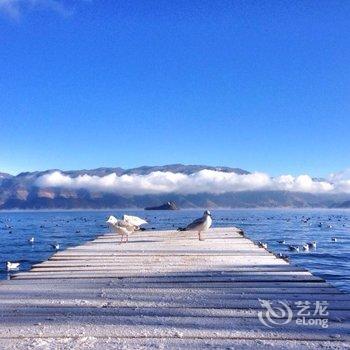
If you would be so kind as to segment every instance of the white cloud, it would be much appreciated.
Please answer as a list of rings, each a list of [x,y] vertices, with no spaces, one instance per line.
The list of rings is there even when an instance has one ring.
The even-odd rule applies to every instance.
[[[337,192],[341,192],[350,193],[350,168],[349,168],[339,172],[330,174],[329,179],[331,183],[335,184],[337,191]]]
[[[309,193],[325,193],[334,191],[334,185],[327,181],[316,181],[312,179],[309,175],[300,175],[296,177],[289,175],[282,175],[273,179],[272,180],[276,188],[276,189],[288,191],[306,192]]]
[[[15,20],[19,20],[23,12],[27,10],[31,10],[46,9],[57,13],[61,15],[66,16],[72,14],[73,9],[71,5],[67,6],[63,1],[59,0],[0,0],[0,11],[9,17]]]
[[[164,172],[157,171],[146,175],[126,175],[118,176],[114,173],[101,177],[97,176],[81,175],[73,178],[58,171],[38,177],[36,185],[40,187],[61,187],[71,189],[85,189],[91,191],[98,191],[125,194],[155,194],[170,193],[191,194],[207,192],[219,194],[229,192],[234,192],[254,190],[273,190],[294,191],[312,193],[325,193],[350,192],[350,180],[346,180],[342,179],[337,182],[327,181],[316,181],[307,175],[302,175],[295,177],[288,175],[283,175],[273,178],[266,174],[257,172],[252,174],[240,175],[233,173],[209,170],[201,170],[201,171],[188,175],[180,173]]]

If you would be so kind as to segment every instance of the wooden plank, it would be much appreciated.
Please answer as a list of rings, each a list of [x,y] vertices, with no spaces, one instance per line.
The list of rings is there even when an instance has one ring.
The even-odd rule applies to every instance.
[[[7,323],[7,319],[12,319],[16,314],[16,317],[35,317],[44,316],[46,317],[55,316],[78,316],[82,317],[87,316],[97,318],[103,316],[144,317],[142,316],[155,317],[223,317],[248,318],[258,318],[258,314],[261,309],[255,308],[244,309],[228,308],[212,308],[190,307],[185,308],[173,306],[171,307],[126,307],[114,307],[102,305],[103,306],[78,306],[64,305],[26,306],[15,309],[14,305],[9,305],[3,308],[0,320]],[[342,322],[350,320],[348,311],[338,310],[330,310],[326,318],[333,322]],[[311,315],[306,317],[308,320],[314,316]],[[298,317],[294,315],[293,317],[294,321]]]
[[[61,278],[69,279],[80,278],[117,278],[136,283],[179,283],[183,282],[194,283],[201,283],[205,282],[209,283],[218,282],[230,283],[247,281],[258,282],[283,282],[281,281],[290,282],[296,282],[294,281],[303,282],[319,282],[323,280],[322,278],[311,275],[280,275],[276,274],[271,276],[257,275],[259,276],[250,275],[246,275],[230,277],[226,276],[196,276],[194,275],[190,277],[182,276],[159,276],[153,275],[147,276],[140,271],[140,276],[121,275],[123,274],[113,273],[113,271],[99,272],[83,272],[72,272],[68,273],[64,272],[30,272],[28,273],[24,272],[13,276],[14,279],[47,279],[52,278],[56,279]]]
[[[183,272],[178,269],[173,269],[178,272],[175,274],[178,275],[181,271],[181,276],[185,277],[196,276],[211,276],[209,277],[218,276],[226,276],[230,277],[248,275],[252,275],[259,276],[261,275],[266,276],[270,275],[273,276],[278,275],[295,276],[299,276],[303,275],[308,276],[312,276],[310,272],[303,270],[272,271],[244,270],[239,271],[235,270],[227,271],[218,271],[214,270]],[[143,268],[131,270],[120,267],[117,268],[113,266],[107,265],[101,266],[82,266],[78,267],[74,266],[66,266],[56,267],[52,266],[48,267],[40,267],[32,268],[30,272],[41,272],[39,273],[48,272],[89,272],[93,271],[96,272],[115,271],[124,275],[127,276],[133,272],[137,274],[149,272],[156,275],[161,275],[165,273],[160,270],[156,271],[150,268],[147,269]],[[164,268],[166,273],[167,277],[171,277],[174,272],[170,272],[168,269]]]
[[[126,270],[125,263],[121,262],[96,260],[94,261],[66,261],[61,264],[57,261],[48,261],[38,264],[34,264],[32,270],[37,269],[39,270],[49,268],[54,268],[56,269],[69,267],[76,268],[88,268],[90,267],[99,269],[99,267]],[[262,271],[270,272],[277,271],[275,272],[296,271],[308,271],[301,267],[290,265],[280,265],[276,264],[272,265],[242,266],[231,266],[230,264],[222,265],[217,264],[213,266],[211,265],[205,267],[205,271],[211,271],[219,273],[226,272],[248,272],[246,273],[257,271],[264,272]],[[167,271],[172,268],[178,271],[189,266],[184,263],[171,264],[167,265],[166,263],[155,262],[145,263],[140,266],[128,266],[127,271],[139,271],[140,267],[144,269],[156,270],[159,271],[163,269]],[[191,271],[203,271],[203,267],[199,266],[193,266]],[[183,273],[187,273],[185,269]]]
[[[18,318],[14,316],[12,319],[7,318],[7,327],[0,326],[0,338],[32,337],[66,337],[68,333],[73,337],[80,337],[87,334],[97,337],[142,338],[148,337],[165,338],[178,337],[180,333],[182,338],[223,339],[282,339],[311,341],[316,340],[332,340],[337,334],[336,340],[342,339],[346,340],[350,331],[349,322],[337,323],[330,323],[329,327],[324,329],[316,328],[305,327],[303,328],[292,323],[281,327],[266,331],[266,327],[262,325],[257,318],[241,318],[223,317],[217,318],[211,317],[209,322],[208,318],[196,317],[189,317],[185,319],[181,317],[150,317],[146,316],[134,318],[119,316],[101,316],[97,319],[93,316],[86,316],[54,317],[46,324],[42,324],[42,317],[33,317],[29,320],[25,318]],[[52,328],[52,322],[57,326]],[[103,323],[103,327],[98,326]]]
[[[81,349],[83,343],[84,349],[159,349],[196,350],[207,349],[257,349],[261,350],[282,349],[317,350],[321,348],[334,349],[341,349],[346,347],[343,341],[334,339],[308,342],[300,341],[294,339],[290,340],[286,339],[282,340],[270,339],[268,340],[236,338],[235,339],[215,338],[190,338],[181,336],[181,333],[174,333],[172,337],[165,338],[165,337],[160,338],[151,336],[140,338],[125,337],[121,338],[112,336],[107,338],[98,336],[74,337],[51,337],[42,335],[34,340],[35,344],[40,344],[41,348],[50,349]],[[5,349],[10,340],[13,349],[28,349],[28,338],[12,337],[10,338],[0,338],[0,348]]]
[[[103,293],[107,296],[105,301],[100,298],[93,299],[89,298],[83,299],[80,296],[76,298],[65,298],[63,306],[82,307],[82,306],[111,307],[115,308],[124,307],[153,307],[158,308],[162,307],[195,308],[245,309],[264,309],[261,305],[259,299],[264,299],[264,297],[260,297],[240,298],[236,299],[229,296],[202,295],[198,298],[194,295],[190,294],[174,295],[155,294],[146,296],[131,294],[119,294]],[[2,305],[5,307],[13,306],[15,308],[23,308],[30,303],[38,307],[43,307],[56,305],[62,307],[62,298],[57,298],[45,299],[38,297],[27,297],[27,300],[15,300],[8,298],[2,299]],[[322,295],[322,301],[328,301],[328,310],[350,310],[349,298],[341,299],[332,295],[327,298]],[[292,310],[298,310],[298,306],[294,302],[300,300],[289,295],[277,300],[285,301]],[[311,298],[307,301],[315,301],[315,298]],[[267,295],[265,299],[270,299]]]

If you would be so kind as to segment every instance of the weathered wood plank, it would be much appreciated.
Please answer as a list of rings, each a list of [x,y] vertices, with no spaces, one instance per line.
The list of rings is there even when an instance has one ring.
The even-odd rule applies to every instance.
[[[12,305],[8,305],[3,308],[2,313],[0,317],[0,321],[5,322],[7,318],[12,319],[16,314],[16,317],[36,317],[43,316],[47,317],[68,316],[66,315],[83,317],[85,316],[98,318],[101,316],[110,316],[141,317],[146,316],[153,317],[224,317],[247,318],[257,318],[261,309],[257,308],[242,309],[232,308],[212,308],[190,307],[185,308],[176,306],[166,307],[126,307],[112,307],[107,305],[95,306],[48,305],[42,306],[25,306],[17,309]],[[330,310],[328,315],[322,317],[334,322],[342,322],[350,320],[348,310]],[[293,321],[299,316],[294,315]],[[305,318],[309,319],[313,317],[312,315]]]
[[[17,274],[12,278],[19,279],[48,279],[52,278],[56,279],[61,278],[71,279],[80,278],[117,278],[136,283],[179,283],[183,282],[198,283],[208,282],[206,283],[219,282],[230,283],[247,281],[258,282],[263,282],[267,281],[274,282],[290,282],[299,281],[311,282],[315,281],[320,282],[322,278],[311,275],[280,275],[276,274],[271,276],[261,275],[256,276],[252,275],[246,275],[230,277],[226,276],[198,276],[194,275],[189,277],[178,275],[180,276],[159,276],[153,275],[147,276],[141,272],[140,272],[139,276],[121,275],[123,274],[113,273],[113,271],[99,272],[72,272],[68,273],[64,272],[33,272]]]
[[[184,338],[221,339],[282,339],[311,341],[316,340],[332,340],[347,339],[350,332],[349,322],[337,323],[330,323],[330,327],[322,329],[314,327],[311,332],[309,327],[302,327],[292,324],[266,331],[266,327],[262,325],[257,318],[242,318],[222,317],[218,318],[188,317],[152,317],[146,316],[135,318],[119,316],[108,316],[102,317],[86,316],[54,317],[43,325],[41,316],[29,318],[7,318],[7,327],[0,333],[0,338],[34,337],[44,336],[49,337],[65,337],[69,334],[75,337],[80,337],[85,334],[89,334],[95,337],[144,338],[150,337],[165,338],[180,337]],[[54,322],[55,327],[51,327]]]

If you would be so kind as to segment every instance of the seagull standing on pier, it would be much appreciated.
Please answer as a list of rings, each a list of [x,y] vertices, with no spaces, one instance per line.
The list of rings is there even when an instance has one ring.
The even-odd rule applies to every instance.
[[[147,221],[136,216],[127,215],[123,215],[123,220],[134,227],[134,231],[136,231],[140,230],[140,226],[144,224],[147,224]]]
[[[128,242],[128,236],[135,231],[139,230],[141,225],[143,224],[147,224],[147,222],[139,217],[126,215],[123,216],[123,220],[120,220],[115,217],[111,215],[106,222],[114,231],[120,235],[121,235],[121,242],[119,243]],[[125,241],[124,239],[125,236]]]
[[[198,239],[201,241],[205,240],[204,239],[201,235],[202,232],[207,230],[211,227],[212,223],[212,219],[210,211],[206,210],[201,218],[196,219],[185,228],[179,230],[184,231],[197,231],[198,233]]]

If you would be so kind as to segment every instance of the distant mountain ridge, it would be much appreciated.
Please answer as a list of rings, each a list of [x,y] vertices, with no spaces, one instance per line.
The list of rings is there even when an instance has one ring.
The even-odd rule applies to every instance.
[[[147,175],[156,171],[178,173],[189,175],[205,169],[237,174],[242,175],[251,173],[240,168],[218,166],[172,164],[160,166],[144,166],[128,169],[124,169],[120,167],[105,167],[90,169],[62,171],[58,169],[53,169],[42,171],[24,172],[15,176],[0,172],[0,209],[69,209],[80,208],[84,209],[123,208],[141,208],[157,206],[170,201],[176,202],[179,208],[187,208],[206,207],[210,208],[265,207],[331,207],[346,206],[349,199],[349,195],[322,194],[324,195],[283,191],[251,191],[231,192],[220,194],[207,193],[189,194],[185,195],[176,193],[139,195],[124,195],[113,193],[104,193],[100,191],[91,192],[85,189],[70,189],[62,187],[37,187],[36,180],[41,176],[58,171],[65,175],[75,178],[84,174],[101,177],[114,173],[118,176],[125,175]]]
[[[57,171],[61,172],[63,174],[75,177],[86,174],[92,176],[104,176],[115,172],[118,176],[126,174],[130,175],[133,174],[142,175],[146,175],[152,172],[158,171],[165,172],[181,173],[186,174],[191,174],[205,169],[210,170],[226,172],[231,172],[242,175],[243,174],[249,174],[250,172],[239,168],[223,167],[217,166],[197,165],[169,164],[171,165],[153,166],[142,166],[134,168],[126,169],[119,167],[102,167],[93,169],[71,170],[49,169],[49,170],[29,172],[23,172],[15,176],[10,175],[5,173],[0,173],[6,176],[12,177],[37,176],[37,177]]]
[[[0,172],[0,180],[6,178],[12,177],[13,176],[7,173]]]

